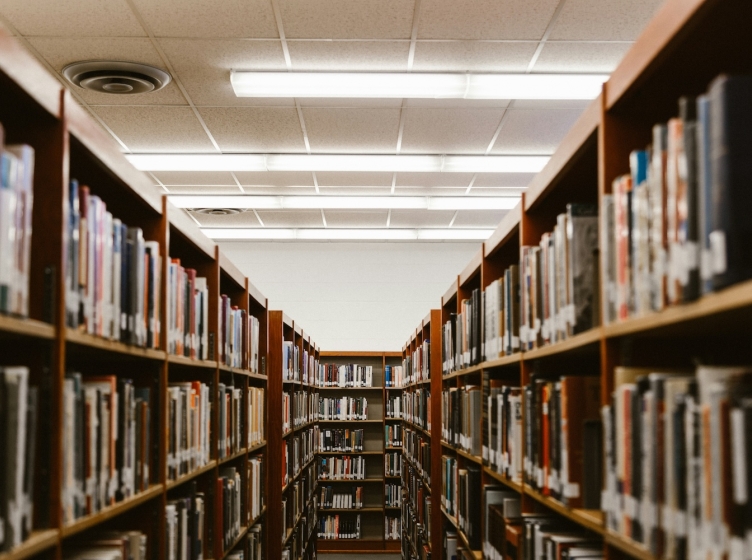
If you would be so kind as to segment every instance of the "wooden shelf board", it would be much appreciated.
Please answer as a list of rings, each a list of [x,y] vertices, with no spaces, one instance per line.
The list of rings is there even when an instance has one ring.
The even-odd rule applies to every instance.
[[[212,260],[215,258],[216,244],[204,234],[194,220],[188,215],[187,211],[175,207],[169,200],[168,195],[163,195],[167,203],[167,213],[170,225],[192,245],[200,251],[207,257]]]
[[[320,483],[378,483],[383,483],[383,479],[381,478],[352,479],[323,479],[319,478],[316,480]]]
[[[73,344],[110,352],[114,352],[140,358],[165,361],[166,357],[166,353],[161,350],[150,349],[127,345],[123,343],[98,337],[70,329],[66,329],[65,337],[67,342]]]
[[[583,527],[601,535],[603,535],[605,531],[603,524],[603,519],[602,512],[595,510],[589,510],[573,509],[566,506],[559,501],[541,494],[527,485],[524,485],[524,493],[544,505],[561,515]]]
[[[0,553],[0,560],[21,560],[30,557],[50,548],[56,546],[59,536],[59,531],[55,529],[46,529],[42,530],[33,531],[28,538],[18,546],[7,552]]]
[[[380,391],[384,388],[380,387],[314,387],[318,390],[323,391]]]
[[[168,354],[168,362],[172,364],[181,365],[192,367],[211,369],[217,369],[217,361],[209,361],[192,359],[188,357],[177,355],[172,354]]]
[[[459,528],[457,520],[455,517],[448,513],[446,509],[442,506],[440,507],[441,511],[443,514],[459,532]]]
[[[467,549],[473,555],[476,560],[482,560],[482,552],[478,550],[473,550],[470,545],[467,537],[461,529],[458,529],[458,533],[460,537]]]
[[[323,513],[333,512],[336,513],[342,512],[355,513],[368,513],[383,512],[383,508],[379,507],[348,508],[327,508],[319,507],[318,510]]]
[[[370,419],[366,420],[320,420],[316,423],[323,424],[339,424],[343,423],[362,424],[380,424],[384,421],[381,419]]]
[[[603,332],[601,327],[596,327],[578,334],[559,342],[547,345],[531,350],[522,352],[522,360],[532,360],[549,356],[557,355],[577,350],[582,350],[592,345],[596,346],[595,350],[598,350],[598,345],[603,336]]]
[[[38,320],[20,318],[4,315],[0,315],[0,331],[5,335],[21,336],[41,339],[50,340],[55,338],[55,326]]]
[[[648,549],[641,544],[610,530],[606,530],[604,538],[607,544],[619,549],[620,550],[639,560],[659,560]]]
[[[248,526],[250,528],[249,529],[256,525],[261,519],[265,514],[267,509],[265,505],[259,514],[256,518],[252,519]]]
[[[473,455],[461,449],[456,449],[458,455],[477,464],[482,465],[482,458],[478,456]]]
[[[249,454],[254,452],[265,447],[266,447],[267,443],[266,441],[262,441],[260,442],[255,444],[248,448],[247,451]]]
[[[514,208],[507,212],[495,230],[484,244],[484,251],[485,257],[488,257],[507,242],[514,232],[518,230],[521,221],[522,211],[522,205],[520,201]]]
[[[167,491],[193,479],[213,469],[217,466],[217,460],[210,460],[206,465],[201,467],[174,480],[168,481],[166,484]]]
[[[222,559],[226,558],[229,553],[233,551],[233,550],[242,540],[246,535],[248,530],[247,526],[239,528],[241,529],[238,535],[231,544],[231,545],[225,548],[223,553],[221,557]]]
[[[750,280],[704,296],[696,301],[667,308],[659,312],[614,323],[603,327],[604,335],[608,338],[612,338],[635,334],[654,334],[660,331],[670,331],[672,327],[682,327],[686,330],[688,322],[732,312],[752,311],[752,280]]]
[[[61,529],[60,534],[63,539],[72,536],[113,518],[150,500],[162,494],[164,487],[162,484],[155,484],[147,490],[123,501],[107,507],[96,513],[77,519]]]
[[[383,449],[386,451],[399,451],[403,450],[403,447],[398,447],[388,446]],[[381,454],[381,452],[378,453]]]
[[[333,451],[320,451],[315,454],[320,455],[334,456],[347,455],[383,455],[383,451],[345,451],[341,452]],[[386,448],[387,451],[391,448]],[[401,449],[400,447],[395,449]]]
[[[509,479],[505,476],[498,473],[494,471],[487,466],[483,466],[483,472],[495,480],[499,482],[520,493],[524,491],[521,483]]]
[[[218,465],[222,465],[233,460],[234,460],[247,454],[247,448],[242,448],[242,449],[226,457],[217,460]]]
[[[446,448],[452,451],[452,452],[456,452],[458,451],[457,447],[442,439],[441,438],[441,443],[442,447]]]
[[[220,248],[219,255],[220,271],[225,274],[242,289],[245,290],[246,278],[233,262],[229,259],[225,253]]]

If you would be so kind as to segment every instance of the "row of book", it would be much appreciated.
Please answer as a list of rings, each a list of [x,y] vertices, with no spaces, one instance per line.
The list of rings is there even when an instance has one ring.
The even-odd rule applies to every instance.
[[[219,299],[219,329],[218,337],[219,359],[220,364],[239,369],[248,369],[253,373],[261,373],[259,369],[259,348],[260,325],[258,319],[250,315],[244,310],[233,304],[229,296],[222,294]]]
[[[361,539],[361,514],[354,514],[332,515],[323,515],[319,520],[318,538],[327,540],[350,539]]]
[[[298,475],[302,467],[312,461],[317,450],[317,445],[319,438],[319,433],[318,426],[313,426],[301,432],[290,438],[285,439],[282,446],[282,466],[283,470],[282,485],[284,486],[296,476]]]
[[[668,306],[694,300],[703,295],[752,278],[752,249],[745,240],[752,199],[746,186],[752,175],[745,162],[752,151],[752,137],[744,124],[750,119],[750,109],[744,101],[752,89],[752,76],[722,76],[714,79],[706,93],[695,98],[687,96],[679,100],[677,117],[653,127],[651,146],[630,153],[630,173],[614,179],[611,193],[604,198],[603,238],[609,241],[603,247],[603,268],[606,293],[603,317],[606,323],[661,310]]]
[[[393,448],[397,448],[402,447],[402,429],[400,425],[396,424],[386,424],[384,427],[384,443],[386,448],[392,447]]]
[[[315,412],[318,408],[318,395],[311,395],[304,391],[296,391],[291,393],[285,391],[282,395],[282,427],[284,436],[293,430],[306,424],[316,418]],[[313,409],[309,407],[315,402]]]
[[[83,376],[79,373],[69,373],[63,382],[63,479],[61,497],[64,523],[68,523],[82,516],[91,514],[148,488],[150,481],[151,435],[150,388],[135,387],[132,380],[105,375],[99,376]]]
[[[5,145],[4,129],[0,123],[0,312],[24,317],[28,315],[29,299],[29,284],[32,229],[33,194],[35,151],[31,146],[23,144]]]
[[[342,397],[320,397],[318,403],[318,414],[317,419],[322,420],[368,420],[368,399],[365,397],[354,397],[344,396]]]
[[[356,456],[344,455],[340,457],[319,457],[318,462],[318,480],[361,480],[366,478],[366,461],[364,456]]]
[[[244,444],[242,436],[242,422],[247,415],[243,414],[242,407],[243,396],[242,389],[234,386],[218,383],[218,427],[219,459],[225,458],[240,452]]]
[[[445,324],[442,331],[442,371],[444,375],[480,363],[482,359],[482,335],[481,331],[482,299],[480,290],[476,288],[471,293],[471,297],[460,301],[460,313],[451,313],[450,318]]]
[[[385,404],[385,417],[391,419],[400,419],[402,416],[402,407],[401,405],[402,399],[400,395],[388,395]]]
[[[252,447],[265,441],[265,430],[266,408],[265,404],[266,392],[265,388],[249,386],[247,389],[247,423],[246,427],[247,433],[247,446]]]
[[[337,493],[332,486],[322,486],[321,489],[319,503],[321,509],[358,509],[363,508],[364,486],[353,486],[346,492],[341,492]]]
[[[319,364],[318,373],[316,380],[316,386],[323,387],[338,387],[342,388],[363,387],[373,387],[373,366],[353,364]]]
[[[559,378],[539,378],[534,375],[531,383],[524,388],[525,402],[524,410],[525,442],[526,449],[523,468],[526,483],[546,496],[550,496],[573,508],[598,509],[600,501],[601,471],[600,380],[599,376],[566,376]],[[515,456],[512,460],[517,462],[511,472],[513,479],[519,465],[519,458]],[[514,446],[522,442],[515,439]],[[517,439],[521,434],[515,433]]]
[[[204,493],[198,491],[196,481],[191,481],[189,495],[176,499],[168,500],[165,509],[166,526],[164,559],[169,560],[201,560],[204,556],[204,539],[207,529],[207,511],[210,506]]]
[[[384,475],[394,477],[402,475],[402,454],[398,452],[386,452],[384,455]]]
[[[301,381],[301,356],[299,347],[292,341],[283,341],[282,356],[282,377],[283,381]]]
[[[483,463],[496,472],[518,482],[522,480],[523,460],[522,429],[522,392],[520,388],[504,384],[503,380],[492,379],[488,381],[488,393],[485,404],[482,456]]]
[[[402,388],[405,384],[404,374],[405,370],[404,366],[386,365],[384,371],[384,386],[388,388]]]
[[[316,469],[316,465],[312,463],[302,470],[299,478],[294,481],[283,493],[282,504],[282,538],[285,539],[288,535],[290,531],[294,529],[299,518],[304,517],[311,520],[315,518],[316,510],[318,506],[316,488],[317,488]]]
[[[749,496],[752,478],[752,367],[725,367],[699,366],[695,372],[645,368],[616,368],[613,399],[602,411],[604,437],[606,482],[602,502],[608,528],[645,545],[655,555],[669,559],[742,558],[752,553],[752,501]]]
[[[402,487],[398,484],[390,483],[388,481],[385,485],[385,507],[400,507],[402,500]]]
[[[336,428],[334,429],[322,429],[319,433],[319,451],[326,452],[360,452],[364,450],[364,429],[359,429],[353,430],[345,428]]]
[[[387,541],[394,540],[392,541],[397,541],[401,539],[402,530],[401,521],[401,517],[386,515],[384,521],[384,539]]]
[[[425,340],[415,350],[404,358],[402,366],[404,371],[406,372],[405,385],[412,384],[422,381],[426,381],[430,379],[430,340]]]
[[[402,415],[407,421],[425,429],[430,431],[431,425],[430,419],[431,395],[430,390],[426,388],[420,387],[412,391],[405,391],[402,395]]]
[[[209,326],[208,322],[209,310],[209,297],[206,277],[198,277],[195,269],[185,268],[181,265],[180,259],[172,258],[168,264],[167,275],[167,351],[172,354],[188,357],[194,359],[209,360]]]
[[[147,560],[149,544],[147,535],[139,531],[107,531],[93,535],[85,541],[79,542],[64,552],[63,556],[64,560]]]
[[[35,476],[37,420],[40,411],[39,390],[30,384],[30,372],[26,366],[0,366],[0,425],[2,429],[0,437],[0,456],[4,458],[4,467],[3,480],[0,484],[0,551],[8,551],[21,544],[31,534],[33,514],[33,483]]]
[[[520,347],[520,267],[515,264],[506,269],[503,275],[489,284],[484,291],[482,297],[484,306],[483,323],[483,347],[485,360],[490,360],[519,351]]]
[[[408,464],[404,498],[402,505],[403,534],[412,544],[412,548],[417,551],[423,551],[427,546],[430,551],[431,529],[432,500],[430,494],[421,482],[420,476]]]
[[[403,449],[405,455],[417,469],[421,475],[430,483],[431,464],[430,439],[423,434],[405,427],[404,442]]]
[[[168,444],[167,457],[168,479],[173,480],[205,465],[211,460],[211,443],[210,436],[211,402],[210,387],[198,381],[170,383],[167,390],[168,402]]]
[[[241,482],[241,475],[235,467],[231,466],[221,468],[216,482],[214,494],[214,513],[212,521],[214,525],[214,537],[220,544],[219,550],[220,554],[232,547],[240,534],[244,519],[242,514],[243,490]]]
[[[482,432],[481,428],[482,402],[481,387],[474,385],[469,385],[462,387],[451,387],[442,392],[442,437],[445,442],[458,447],[475,456],[480,457],[482,452]]]
[[[69,187],[66,264],[66,326],[94,335],[138,346],[156,349],[160,348],[161,318],[161,259],[159,243],[155,241],[145,241],[141,228],[127,226],[107,211],[106,204],[97,196],[90,193],[89,186],[79,186],[77,180],[71,180]]]

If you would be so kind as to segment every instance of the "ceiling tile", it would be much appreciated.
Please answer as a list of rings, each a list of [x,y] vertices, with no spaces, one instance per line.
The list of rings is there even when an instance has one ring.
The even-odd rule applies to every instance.
[[[294,99],[270,99],[240,98],[236,97],[230,82],[230,70],[287,70],[280,41],[263,40],[259,41],[231,39],[227,40],[217,39],[160,39],[159,43],[165,52],[192,100],[196,105],[225,106],[261,106],[265,105],[294,106]]]
[[[237,186],[230,172],[153,172],[157,179],[167,186],[174,186],[178,185],[189,186],[233,186],[237,191]]]
[[[473,173],[411,173],[405,172],[403,173],[397,173],[396,186],[427,187],[451,187],[466,188],[472,179]]]
[[[75,2],[63,2],[59,0],[36,0],[32,3],[22,0],[3,0],[0,11],[18,31],[22,36],[90,37],[106,37],[147,36],[126,3],[121,0],[79,0]]]
[[[288,38],[363,39],[410,39],[414,7],[414,2],[409,0],[279,0],[285,33]]]
[[[189,212],[199,223],[203,227],[260,227],[260,224],[253,211],[249,211],[241,212],[237,214],[225,215],[220,215],[204,214],[197,212]]]
[[[473,187],[525,187],[530,183],[535,175],[534,173],[478,173],[474,182]]]
[[[297,186],[314,186],[312,173],[308,172],[301,172],[287,171],[285,172],[235,172],[235,175],[243,186],[276,186],[280,187]]]
[[[166,70],[162,60],[148,38],[124,37],[101,38],[95,37],[71,38],[65,37],[33,37],[28,40],[36,50],[62,77],[62,69],[73,62],[93,60],[124,60],[143,63]],[[124,104],[156,104],[187,105],[186,101],[173,81],[164,88],[156,92],[138,95],[118,95],[94,92],[75,86],[70,86],[86,103],[107,105]]]
[[[294,108],[264,107],[200,107],[200,112],[207,126],[223,152],[305,152],[305,145],[298,115]]]
[[[420,23],[418,29],[418,39],[457,39],[540,40],[560,0],[507,0],[503,1],[493,0],[424,0],[421,5]]]
[[[406,102],[407,107],[426,108],[452,108],[464,109],[487,108],[505,108],[510,104],[510,100],[488,99],[407,99]]]
[[[429,227],[434,228],[443,227],[447,227],[451,221],[455,211],[448,210],[428,211],[396,210],[392,210],[390,227],[397,228],[408,228]]]
[[[308,186],[290,186],[286,187],[270,186],[244,186],[242,191],[246,194],[253,195],[276,196],[291,195],[295,196],[304,195],[315,195],[317,194],[314,187]]]
[[[484,210],[478,211],[461,210],[457,214],[453,227],[458,228],[495,228],[507,212],[504,210]]]
[[[341,228],[381,228],[386,227],[388,212],[387,210],[379,211],[364,211],[350,210],[346,211],[334,210],[326,210],[324,211],[328,227]]]
[[[621,0],[568,0],[565,4],[553,27],[549,40],[587,40],[600,41],[635,40],[641,31],[664,0],[632,0],[628,2]]]
[[[288,44],[293,71],[406,71],[409,49],[409,41],[291,41]]]
[[[572,109],[580,111],[584,111],[593,101],[587,100],[514,100],[512,108],[517,109],[531,109],[535,110],[550,109]]]
[[[323,223],[320,210],[298,210],[294,211],[286,210],[259,210],[258,214],[266,227],[281,227],[285,228],[306,227],[323,227]]]
[[[582,112],[576,109],[557,109],[543,110],[511,109],[509,115],[493,148],[491,153],[502,154],[552,154]]]
[[[463,153],[484,154],[505,111],[501,109],[430,109],[408,108],[405,122],[402,143],[403,153],[448,153],[459,154]]]
[[[410,186],[406,187],[395,187],[395,195],[408,196],[464,196],[467,189],[466,187],[419,187]]]
[[[468,41],[420,41],[416,43],[413,71],[456,72],[521,72],[525,71],[537,47],[538,42],[490,42]]]
[[[216,152],[205,132],[192,110],[187,107],[155,106],[99,106],[92,109],[133,152]]]
[[[390,98],[375,99],[365,98],[298,98],[297,100],[302,107],[340,108],[385,108],[400,109],[402,106],[402,99]]]
[[[391,187],[393,175],[391,172],[317,172],[316,177],[319,186],[338,186],[347,187],[370,186],[387,186]]]
[[[568,42],[546,42],[533,69],[534,72],[586,72],[590,73],[597,72],[609,73],[613,71],[631,46],[631,43],[613,43],[603,42],[599,43],[587,42],[580,43]]]
[[[303,111],[312,152],[329,153],[393,153],[396,147],[399,127],[400,109],[350,109],[304,108]]]
[[[391,187],[352,186],[354,187],[320,187],[319,190],[320,194],[325,195],[363,196],[389,196],[391,193]]]
[[[139,11],[157,37],[236,37],[277,38],[278,34],[271,4],[268,0],[225,0],[218,2],[211,0],[133,0]]]
[[[166,186],[170,194],[193,195],[237,195],[242,194],[240,190],[237,186],[196,186],[181,185],[177,186]]]

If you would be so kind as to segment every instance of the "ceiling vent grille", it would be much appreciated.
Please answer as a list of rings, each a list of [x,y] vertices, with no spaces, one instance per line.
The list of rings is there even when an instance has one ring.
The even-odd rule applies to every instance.
[[[171,76],[162,70],[144,64],[128,62],[108,61],[85,61],[71,64],[63,68],[63,74],[69,82],[81,88],[102,93],[125,95],[154,92],[166,86],[171,80]]]
[[[198,208],[191,211],[198,214],[209,215],[234,215],[242,213],[247,210],[242,209],[220,208]]]

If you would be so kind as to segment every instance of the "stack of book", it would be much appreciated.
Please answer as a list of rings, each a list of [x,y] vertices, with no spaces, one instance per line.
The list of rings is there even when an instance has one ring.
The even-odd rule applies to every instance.
[[[746,242],[752,199],[747,186],[752,175],[747,166],[747,157],[752,149],[752,138],[746,125],[752,117],[746,100],[752,90],[752,76],[720,76],[710,84],[708,92],[696,98],[682,97],[678,104],[678,116],[653,127],[652,144],[645,150],[633,152],[630,157],[630,173],[614,180],[611,193],[604,198],[603,238],[609,241],[603,248],[603,265],[606,294],[603,316],[606,323],[654,312],[669,306],[694,300],[703,295],[752,278],[752,245]]]
[[[63,479],[62,490],[63,518],[66,524],[85,515],[91,514],[148,488],[150,480],[151,429],[150,402],[150,388],[136,388],[131,380],[108,376],[82,376],[79,372],[66,375],[63,386]]]
[[[402,499],[402,489],[399,484],[389,483],[385,483],[385,507],[399,507],[401,503]]]
[[[445,323],[442,333],[442,371],[445,376],[454,371],[463,369],[480,363],[483,359],[482,348],[481,320],[482,314],[482,297],[479,289],[473,289],[470,298],[461,300],[461,313],[450,313],[450,319]]]
[[[160,348],[161,260],[159,244],[154,241],[145,241],[141,228],[127,226],[107,211],[105,203],[97,196],[91,195],[88,187],[78,185],[77,181],[71,180],[69,192],[66,275],[66,318],[67,326],[89,334],[138,346],[155,349]]]
[[[0,551],[8,551],[21,544],[29,535],[32,529],[33,511],[33,486],[36,449],[37,421],[40,410],[37,388],[29,385],[29,368],[21,366],[5,366],[0,369],[0,454],[4,459],[3,482],[0,486]],[[68,514],[72,514],[72,504],[63,502]],[[74,434],[66,432],[66,437]],[[66,420],[74,419],[66,416]],[[83,488],[77,484],[75,488]],[[66,459],[73,458],[66,455]],[[79,414],[78,419],[83,420]]]
[[[34,171],[35,151],[30,145],[4,145],[4,130],[0,124],[0,312],[24,317],[28,315],[29,299],[29,281],[31,250]]]
[[[393,424],[388,424],[384,426],[384,439],[385,447],[402,447],[402,430],[401,426]]]
[[[249,386],[247,390],[247,446],[251,447],[261,443],[265,440],[265,420],[266,416],[265,405],[266,390],[262,387],[251,387]]]
[[[430,409],[431,397],[430,390],[426,388],[420,387],[412,391],[402,393],[403,412],[402,415],[407,421],[417,425],[425,429],[430,429]]]
[[[210,461],[211,452],[210,431],[211,407],[210,386],[198,381],[188,382],[170,383],[168,387],[168,403],[169,407],[168,426],[168,455],[167,459],[168,473],[168,479],[173,480],[205,465]]]
[[[721,367],[701,366],[694,372],[644,368],[616,368],[612,402],[602,410],[605,441],[605,461],[606,481],[602,504],[608,528],[645,545],[654,555],[664,557],[740,557],[750,553],[749,538],[752,533],[752,502],[748,497],[752,476],[750,461],[752,454],[752,367]]]
[[[318,474],[319,480],[357,480],[366,478],[366,464],[364,456],[356,456],[344,455],[340,457],[319,457],[318,462],[319,469]]]
[[[518,558],[512,543],[508,552],[505,538],[507,525],[518,524],[521,513],[520,495],[499,486],[488,485],[483,487],[484,527],[483,553],[485,558],[492,560],[504,560],[508,557]]]
[[[361,518],[360,514],[355,515],[351,514],[338,515],[327,515],[321,516],[319,523],[318,538],[330,540],[333,539],[361,539]]]
[[[484,356],[486,360],[492,360],[504,355],[509,355],[520,350],[520,270],[518,265],[513,265],[504,271],[504,275],[490,283],[483,293],[484,311]]]
[[[484,463],[496,472],[516,481],[521,481],[523,468],[522,419],[522,394],[520,388],[502,384],[501,380],[491,379],[488,384],[489,393],[486,399],[486,415],[484,419],[484,439],[482,453]]]
[[[405,428],[404,441],[404,451],[405,455],[414,465],[418,470],[422,476],[430,482],[431,463],[430,448],[430,439],[421,433]]]
[[[318,420],[368,420],[368,400],[364,397],[352,397],[344,396],[342,397],[321,397],[319,400],[319,405]]]
[[[320,507],[323,509],[359,509],[363,507],[364,486],[353,486],[346,492],[335,493],[333,486],[325,486],[321,488],[320,497]]]
[[[366,366],[355,364],[346,364],[342,365],[332,364],[320,364],[319,367],[316,385],[320,387],[339,387],[343,388],[358,387],[371,387],[373,382],[373,366]]]
[[[400,419],[402,416],[402,408],[401,403],[402,399],[397,395],[388,395],[385,404],[385,417],[391,419]]]
[[[283,367],[282,372],[282,379],[285,381],[301,381],[301,359],[299,347],[292,341],[283,341],[282,363]]]
[[[480,457],[482,452],[481,421],[482,412],[481,391],[480,387],[473,385],[468,385],[460,388],[453,387],[443,391],[442,406],[442,438],[448,443],[461,448],[470,454]]]
[[[166,549],[163,556],[167,560],[201,560],[204,556],[204,541],[207,503],[203,492],[197,492],[196,482],[191,482],[189,496],[168,501],[165,508],[166,524],[166,532],[165,539]],[[127,560],[128,556],[122,559]]]
[[[364,432],[362,429],[354,430],[343,428],[335,429],[322,429],[319,433],[319,450],[326,452],[358,452],[363,451]]]
[[[399,388],[403,387],[405,383],[404,376],[405,366],[403,361],[403,366],[385,365],[384,375],[385,387],[392,388]]]
[[[265,502],[264,488],[265,486],[263,457],[257,456],[253,456],[248,459],[248,506],[249,521],[255,520],[262,512]]]
[[[398,452],[386,452],[384,455],[384,475],[394,477],[401,476],[402,472],[402,454]]]
[[[148,537],[139,531],[111,531],[109,532],[102,532],[75,544],[65,552],[63,558],[67,560],[84,560],[88,559],[103,560],[146,560],[148,556]],[[167,560],[193,560],[194,556],[172,556]]]
[[[219,359],[220,363],[233,368],[248,369],[255,373],[259,373],[258,367],[259,335],[259,324],[257,319],[248,315],[245,311],[232,304],[230,297],[222,293],[219,303],[219,330],[218,337]]]
[[[236,453],[240,452],[243,447],[242,430],[242,420],[244,416],[242,413],[242,389],[229,385],[219,383],[218,390],[218,425],[219,457],[220,459],[231,456]]]
[[[167,349],[169,353],[201,360],[209,360],[208,290],[206,277],[196,277],[196,270],[181,266],[181,260],[173,258],[168,264],[167,277]]]
[[[214,514],[213,519],[215,544],[219,544],[217,552],[222,553],[233,546],[234,542],[240,534],[242,522],[242,490],[240,473],[233,467],[225,467],[220,470],[220,475],[216,481],[214,496]]]
[[[401,528],[401,517],[397,517],[389,515],[385,516],[384,531],[384,537],[386,541],[393,540],[400,540],[402,531]]]

